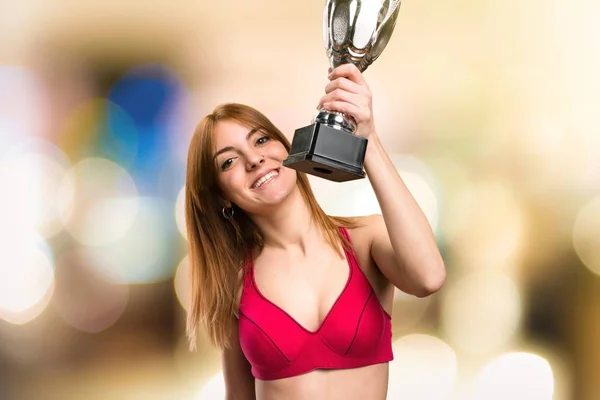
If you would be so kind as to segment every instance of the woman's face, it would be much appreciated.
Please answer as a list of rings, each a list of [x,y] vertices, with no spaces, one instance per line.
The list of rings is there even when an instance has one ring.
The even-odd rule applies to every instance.
[[[296,187],[296,171],[283,167],[282,162],[287,158],[288,153],[282,143],[267,136],[265,132],[246,127],[233,120],[223,120],[218,122],[215,128],[215,148],[214,159],[218,183],[226,199],[230,201],[248,213],[257,214],[268,212],[271,206],[277,205],[289,195]]]

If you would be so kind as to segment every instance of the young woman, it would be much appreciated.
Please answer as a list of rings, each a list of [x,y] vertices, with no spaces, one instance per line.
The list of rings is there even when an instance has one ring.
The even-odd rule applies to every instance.
[[[330,70],[329,81],[318,107],[345,113],[355,118],[358,134],[369,139],[365,168],[383,214],[352,218],[331,217],[325,214],[316,201],[306,176],[282,165],[291,146],[284,136],[265,116],[252,108],[238,104],[224,104],[201,121],[191,141],[188,158],[186,185],[186,217],[191,261],[192,297],[188,318],[188,335],[194,348],[198,326],[204,327],[211,342],[222,349],[222,362],[227,398],[245,400],[386,399],[388,379],[388,362],[393,359],[391,347],[391,311],[395,287],[421,298],[436,292],[445,281],[445,268],[428,221],[404,184],[379,141],[372,116],[371,92],[359,70],[351,63]]]

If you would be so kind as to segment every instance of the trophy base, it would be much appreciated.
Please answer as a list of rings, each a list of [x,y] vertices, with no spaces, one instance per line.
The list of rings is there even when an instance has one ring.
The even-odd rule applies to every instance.
[[[331,181],[342,182],[365,178],[365,172],[363,168],[368,140],[334,127],[317,122],[310,125],[297,129],[294,134],[289,157],[283,162],[283,166]]]

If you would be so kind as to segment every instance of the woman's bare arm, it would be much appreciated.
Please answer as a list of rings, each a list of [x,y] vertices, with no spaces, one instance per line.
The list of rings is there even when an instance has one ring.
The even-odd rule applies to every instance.
[[[444,263],[439,251],[434,234],[425,215],[408,189],[381,144],[376,134],[370,136],[365,164],[365,168],[381,208],[383,215],[370,216],[371,236],[372,240],[371,251],[373,258],[381,271],[393,285],[407,293],[420,297],[425,297],[439,290],[445,281],[446,273]]]
[[[238,320],[236,319],[234,323],[232,335],[232,340],[230,348],[222,350],[222,364],[224,380],[226,392],[226,400],[256,400],[255,391],[255,380],[251,372],[251,368],[250,364],[245,357],[240,346],[238,331]]]
[[[356,134],[369,139],[364,162],[364,166],[382,211],[382,216],[375,216],[370,218],[371,253],[375,262],[385,277],[396,287],[408,293],[421,297],[427,296],[435,292],[443,285],[446,275],[445,266],[437,245],[436,239],[427,218],[401,178],[395,167],[381,143],[376,132],[372,109],[372,94],[360,70],[353,63],[343,64],[332,70],[329,76],[330,81],[326,88],[326,95],[322,97],[319,106],[351,115],[357,124]]]

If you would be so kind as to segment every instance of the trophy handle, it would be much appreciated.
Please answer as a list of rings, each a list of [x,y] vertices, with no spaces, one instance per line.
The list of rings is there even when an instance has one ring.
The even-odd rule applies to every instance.
[[[386,11],[386,16],[380,15],[381,21],[373,37],[372,46],[371,50],[365,55],[369,58],[368,64],[370,64],[378,58],[387,45],[392,35],[400,8],[401,0],[390,0],[391,4],[387,10],[383,9],[382,14]]]

